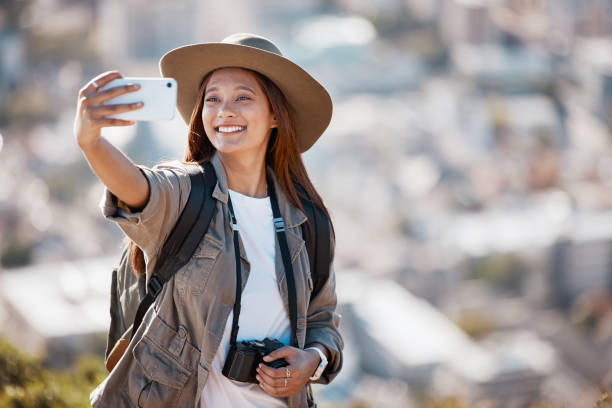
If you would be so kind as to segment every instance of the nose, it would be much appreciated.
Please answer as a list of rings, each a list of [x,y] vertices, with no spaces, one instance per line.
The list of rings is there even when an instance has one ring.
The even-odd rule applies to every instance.
[[[231,106],[231,102],[225,101],[220,105],[217,116],[221,118],[228,117],[234,117],[236,116],[234,111]]]

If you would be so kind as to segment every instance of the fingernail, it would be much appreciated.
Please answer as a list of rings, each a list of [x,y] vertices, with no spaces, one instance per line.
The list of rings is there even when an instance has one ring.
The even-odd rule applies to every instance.
[[[257,381],[261,383],[261,379],[259,375],[256,376]]]

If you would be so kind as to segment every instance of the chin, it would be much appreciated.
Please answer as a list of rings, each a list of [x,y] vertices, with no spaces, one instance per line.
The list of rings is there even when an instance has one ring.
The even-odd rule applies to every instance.
[[[244,153],[249,152],[255,152],[259,151],[260,146],[247,143],[247,139],[246,141],[245,138],[240,138],[232,140],[229,138],[215,138],[215,140],[211,142],[218,152],[225,154]],[[265,141],[261,146],[263,146],[263,150],[265,151],[267,144]]]
[[[245,143],[236,142],[220,141],[216,141],[214,145],[217,150],[222,153],[233,153],[248,150],[249,147],[244,144]]]

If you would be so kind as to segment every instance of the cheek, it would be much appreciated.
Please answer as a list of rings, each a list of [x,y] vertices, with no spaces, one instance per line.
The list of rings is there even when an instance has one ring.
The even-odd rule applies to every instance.
[[[215,115],[213,111],[209,109],[208,110],[204,109],[201,116],[204,128],[210,130],[212,126],[212,125]]]
[[[253,106],[248,109],[248,112],[244,111],[245,116],[247,115],[252,118],[253,118],[253,122],[256,122],[258,126],[265,127],[268,125],[267,118],[270,117],[270,111],[264,107]]]
[[[201,114],[203,122],[205,122],[210,118],[213,116],[212,110],[209,108],[204,107]]]

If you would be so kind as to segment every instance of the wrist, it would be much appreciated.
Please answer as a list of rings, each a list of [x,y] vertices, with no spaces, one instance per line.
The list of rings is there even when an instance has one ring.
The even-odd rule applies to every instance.
[[[101,137],[99,134],[98,136],[94,138],[90,138],[89,140],[78,140],[77,143],[79,147],[84,153],[87,151],[94,149],[99,145]]]
[[[307,352],[307,354],[308,352],[313,363],[313,367],[316,368],[320,362],[321,361],[321,357],[320,355],[317,351],[312,348],[308,348],[303,350]],[[314,368],[313,371],[314,373]]]
[[[313,342],[305,346],[305,349],[311,349],[315,348],[321,352],[325,357],[325,359],[329,361],[330,357],[330,354],[327,348],[327,347],[322,344],[317,342]]]
[[[316,381],[320,378],[328,363],[327,357],[324,353],[319,347],[312,346],[305,349],[306,351],[310,351],[318,356],[318,358],[315,357],[314,360],[317,365],[313,366],[314,368],[313,373],[308,380],[312,381]]]
[[[88,142],[79,142],[78,144],[79,148],[87,158],[89,154],[96,154],[100,149],[101,143],[102,141],[100,136],[98,139],[92,140]]]

